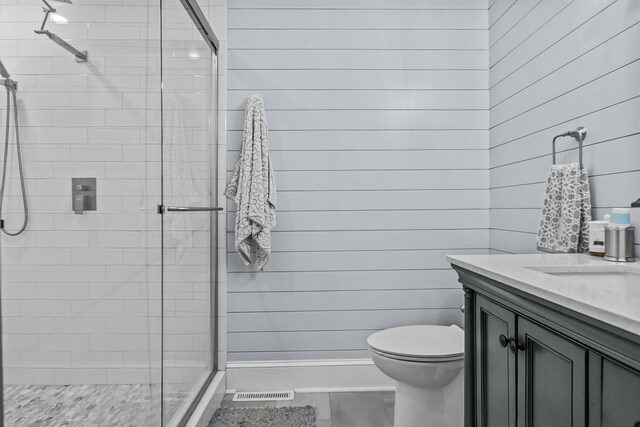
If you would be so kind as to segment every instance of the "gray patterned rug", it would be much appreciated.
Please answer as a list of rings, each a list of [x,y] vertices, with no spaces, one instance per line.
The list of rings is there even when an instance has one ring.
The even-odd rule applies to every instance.
[[[310,406],[303,407],[261,408],[221,408],[217,409],[209,424],[209,427],[316,427],[316,416],[314,407]]]

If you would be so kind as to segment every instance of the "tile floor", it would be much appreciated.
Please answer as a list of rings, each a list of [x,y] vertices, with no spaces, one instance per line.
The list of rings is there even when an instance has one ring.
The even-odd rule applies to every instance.
[[[226,407],[257,407],[272,406],[276,407],[289,406],[300,406],[311,405],[316,407],[317,427],[393,427],[394,392],[354,392],[332,393],[296,393],[294,400],[290,401],[266,402],[233,402],[230,394],[224,397],[221,406]]]
[[[160,424],[159,388],[155,386],[137,384],[133,385],[12,385],[4,386],[5,426],[24,426],[55,427],[64,426],[137,427],[156,426]],[[174,391],[165,393],[164,406],[165,414],[174,414],[185,401],[188,394]]]
[[[5,422],[7,426],[31,426],[48,427],[71,426],[97,426],[138,427],[159,425],[159,403],[157,397],[157,388],[152,388],[148,385],[94,385],[38,386],[21,385],[19,386],[5,386],[4,392],[5,404]],[[232,395],[226,395],[221,406],[238,407],[275,406],[273,407],[310,405],[316,407],[317,427],[393,427],[394,392],[346,392],[344,393],[297,393],[294,400],[273,402],[232,402]],[[174,413],[183,402],[181,393],[165,393],[165,410],[169,413]],[[155,398],[150,398],[152,392]]]

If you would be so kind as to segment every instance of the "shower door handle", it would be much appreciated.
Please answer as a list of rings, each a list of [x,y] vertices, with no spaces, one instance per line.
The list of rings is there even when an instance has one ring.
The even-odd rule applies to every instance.
[[[217,211],[221,211],[224,209],[221,207],[191,207],[173,206],[169,206],[165,209],[169,212],[202,212]]]
[[[165,212],[208,212],[221,211],[224,209],[221,207],[198,207],[176,206],[168,206],[166,207],[162,205],[158,205],[158,214],[162,214]]]

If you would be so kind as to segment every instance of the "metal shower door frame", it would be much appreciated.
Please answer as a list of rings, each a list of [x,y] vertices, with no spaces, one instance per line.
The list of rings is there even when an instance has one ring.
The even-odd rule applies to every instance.
[[[211,329],[210,333],[212,369],[208,376],[199,384],[199,390],[183,414],[182,418],[177,422],[176,427],[184,427],[197,407],[218,370],[218,358],[217,351],[218,347],[217,336],[218,323],[217,319],[218,283],[218,249],[217,245],[219,224],[218,213],[222,208],[198,208],[164,207],[164,191],[161,190],[161,203],[158,208],[158,213],[175,212],[179,214],[192,211],[211,211],[210,224],[210,247],[215,256],[210,258],[210,303]],[[210,179],[212,191],[212,203],[217,203],[217,182],[218,178],[217,151],[218,113],[219,109],[218,100],[218,62],[219,40],[199,5],[197,0],[180,0],[187,13],[211,50],[211,78],[212,92],[210,113],[214,117],[210,117],[209,136],[210,140],[216,142],[211,151],[211,158]],[[164,405],[162,396],[164,391],[164,379],[161,383],[161,424],[164,424]],[[164,344],[161,344],[161,376],[163,379],[164,361]],[[161,270],[161,301],[164,301],[164,272]],[[161,337],[164,337],[164,307],[161,316]],[[161,251],[164,252],[164,239],[161,238]],[[161,156],[163,151],[164,135],[161,140]],[[163,173],[161,174],[161,189],[164,181]],[[161,157],[161,171],[165,160]],[[162,40],[162,18],[160,22]],[[164,253],[160,257],[164,261]],[[161,7],[162,11],[162,0],[160,0]],[[162,62],[162,47],[161,50],[161,60]],[[162,77],[162,66],[161,62],[161,75]],[[164,233],[164,225],[161,232]],[[160,269],[164,271],[164,266]]]
[[[2,278],[3,276],[2,271],[3,267],[2,258],[2,239],[0,239],[0,389],[2,393],[0,397],[0,427],[4,427],[4,419],[5,415],[4,404],[4,374],[3,376],[4,368],[3,361],[4,357],[2,340],[3,342],[3,321],[2,304],[3,300],[1,292],[2,284]]]
[[[216,56],[219,50],[219,40],[200,7],[197,0],[180,0],[182,4],[192,20],[194,24],[198,29],[209,46]]]
[[[218,346],[217,335],[218,323],[217,319],[218,283],[218,249],[217,245],[219,225],[218,212],[224,210],[220,207],[186,208],[168,206],[165,211],[181,214],[192,212],[202,212],[207,211],[211,212],[210,221],[210,254],[216,254],[209,259],[210,275],[210,321],[211,329],[210,333],[212,369],[208,376],[199,384],[199,390],[179,421],[176,427],[184,427],[199,404],[208,387],[218,371]],[[218,79],[217,58],[216,51],[212,51],[212,76],[214,87],[213,101],[215,105],[214,113],[215,117],[211,118],[211,125],[209,129],[210,140],[217,142],[217,129],[218,125],[217,118],[218,107],[217,102]],[[211,199],[214,204],[217,200],[217,174],[213,171],[217,172],[217,143],[212,147],[210,161],[212,166],[210,169],[211,173],[212,195]],[[162,357],[164,357],[164,348],[162,348]]]

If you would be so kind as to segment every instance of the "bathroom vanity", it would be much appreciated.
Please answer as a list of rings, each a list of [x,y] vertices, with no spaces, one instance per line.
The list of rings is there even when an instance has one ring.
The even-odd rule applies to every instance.
[[[457,272],[465,292],[465,427],[516,427],[533,426],[556,427],[640,427],[640,265],[636,263],[626,265],[614,264],[584,255],[544,255],[450,256],[448,260]]]

